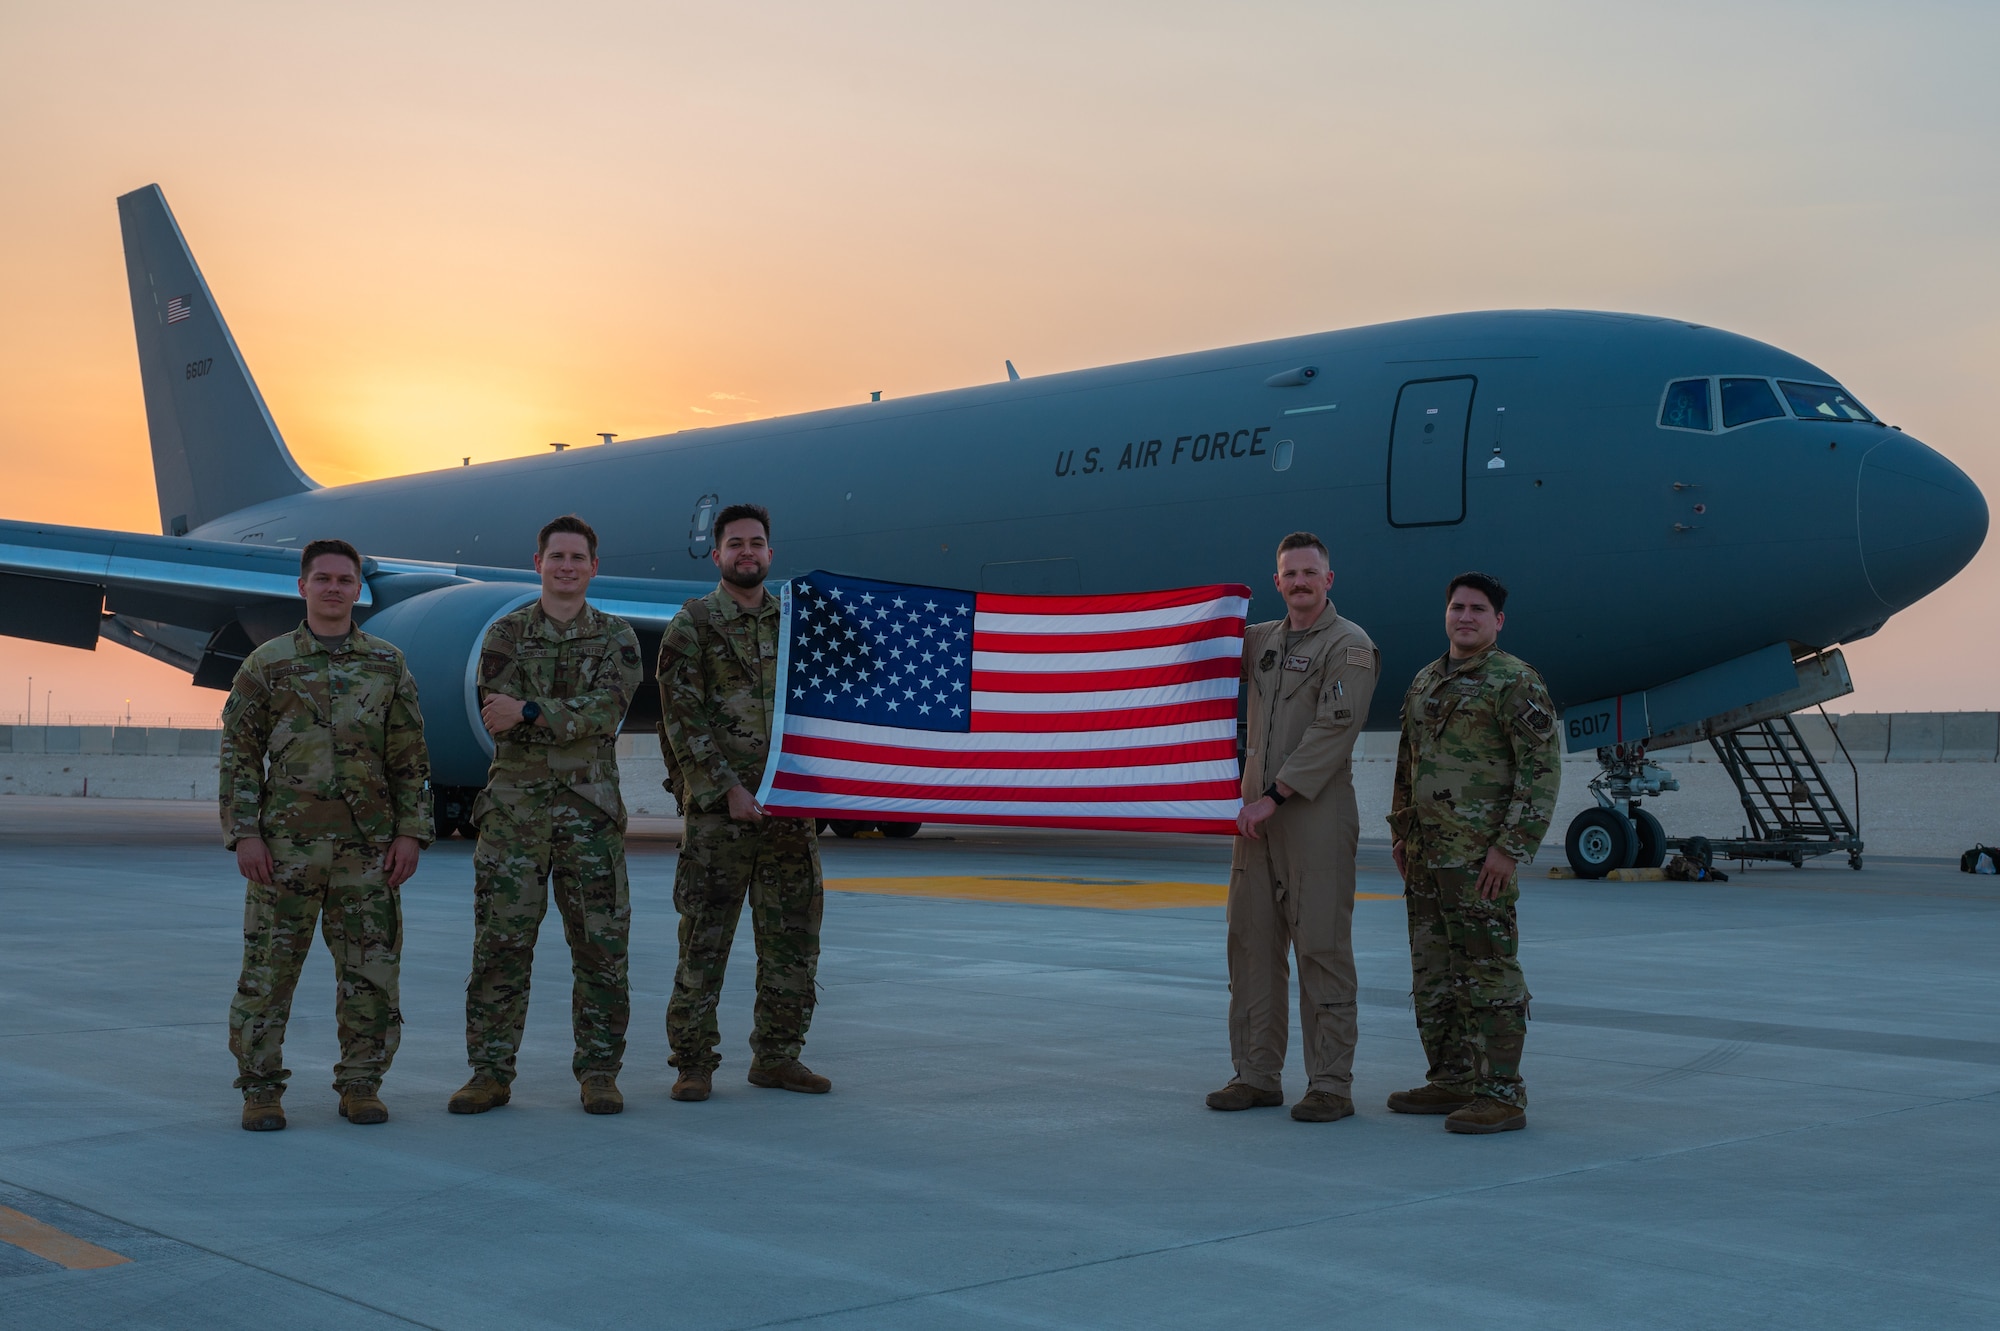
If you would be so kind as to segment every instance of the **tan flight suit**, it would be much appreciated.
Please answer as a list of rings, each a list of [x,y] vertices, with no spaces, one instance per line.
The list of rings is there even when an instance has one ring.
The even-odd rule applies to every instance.
[[[1260,829],[1263,839],[1235,838],[1227,906],[1227,953],[1230,981],[1229,1033],[1235,1081],[1262,1090],[1278,1091],[1288,1036],[1288,951],[1297,951],[1303,1055],[1310,1089],[1349,1096],[1356,1034],[1356,978],[1351,941],[1358,817],[1350,764],[1353,748],[1368,713],[1379,670],[1379,655],[1368,635],[1329,605],[1288,652],[1288,620],[1252,625],[1246,632],[1242,667],[1248,698],[1248,732],[1241,789],[1244,802],[1256,801],[1276,779],[1296,791]]]

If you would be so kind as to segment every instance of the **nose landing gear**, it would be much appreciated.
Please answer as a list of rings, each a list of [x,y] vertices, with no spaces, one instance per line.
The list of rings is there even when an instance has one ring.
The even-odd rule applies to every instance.
[[[1668,846],[1664,829],[1656,816],[1640,807],[1640,799],[1679,789],[1678,779],[1647,759],[1644,741],[1598,749],[1597,756],[1603,770],[1589,784],[1598,806],[1579,813],[1570,825],[1564,844],[1569,865],[1579,878],[1597,879],[1624,867],[1657,868],[1664,864]]]

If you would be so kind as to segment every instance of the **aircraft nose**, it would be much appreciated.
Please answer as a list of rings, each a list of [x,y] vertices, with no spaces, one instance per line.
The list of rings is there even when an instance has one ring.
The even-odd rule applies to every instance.
[[[1868,580],[1879,598],[1893,610],[1908,606],[1948,580],[1978,552],[1988,529],[1988,509],[1982,494],[1965,473],[1936,451],[1899,433],[1879,443],[1864,456],[1857,487],[1857,522],[1860,551]]]

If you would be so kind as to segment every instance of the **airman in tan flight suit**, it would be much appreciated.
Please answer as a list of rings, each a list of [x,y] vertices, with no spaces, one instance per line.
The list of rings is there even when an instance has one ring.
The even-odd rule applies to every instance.
[[[1244,806],[1239,816],[1227,902],[1227,951],[1230,982],[1229,1030],[1234,1077],[1206,1100],[1212,1110],[1282,1106],[1281,1074],[1288,1037],[1288,953],[1297,953],[1302,1042],[1309,1089],[1291,1111],[1296,1121],[1329,1122],[1352,1115],[1351,1072],[1356,1036],[1356,979],[1351,937],[1359,824],[1350,766],[1353,748],[1367,715],[1380,668],[1377,649],[1362,628],[1339,615],[1327,597],[1333,581],[1326,546],[1310,533],[1298,532],[1280,541],[1275,582],[1288,607],[1286,618],[1252,626],[1246,632],[1242,666],[1248,701],[1248,731],[1241,788]]]

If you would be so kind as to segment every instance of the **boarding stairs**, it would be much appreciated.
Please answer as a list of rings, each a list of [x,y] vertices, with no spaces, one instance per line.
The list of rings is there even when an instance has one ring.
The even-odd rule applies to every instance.
[[[1698,859],[1704,849],[1714,858],[1781,860],[1801,867],[1807,858],[1846,851],[1851,868],[1861,868],[1858,772],[1854,789],[1854,814],[1849,814],[1789,713],[1712,735],[1708,741],[1736,787],[1746,819],[1743,837],[1728,839],[1689,838],[1673,847]],[[1836,727],[1828,727],[1843,756],[1847,756]]]

